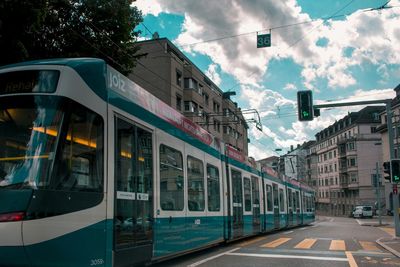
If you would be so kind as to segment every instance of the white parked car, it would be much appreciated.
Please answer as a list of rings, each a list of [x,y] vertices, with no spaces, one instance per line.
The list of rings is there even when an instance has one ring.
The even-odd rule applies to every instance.
[[[372,218],[373,216],[373,210],[372,206],[356,206],[353,212],[353,217],[356,218],[363,218],[367,217]]]

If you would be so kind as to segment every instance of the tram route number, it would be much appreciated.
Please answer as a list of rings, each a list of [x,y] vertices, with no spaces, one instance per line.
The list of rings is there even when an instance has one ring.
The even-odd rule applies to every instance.
[[[102,265],[104,264],[104,260],[100,258],[98,259],[94,259],[90,260],[91,262],[90,266],[97,266]]]

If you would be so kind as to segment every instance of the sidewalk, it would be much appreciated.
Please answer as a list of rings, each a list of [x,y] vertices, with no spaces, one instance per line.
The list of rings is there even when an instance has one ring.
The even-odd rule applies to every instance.
[[[384,231],[388,233],[392,237],[383,237],[375,241],[378,243],[378,244],[393,254],[398,257],[400,257],[400,239],[399,237],[395,237],[395,230],[392,224],[389,226],[380,228]]]
[[[393,223],[393,217],[382,216],[382,224],[379,224],[377,216],[370,220],[357,220],[358,223],[363,226],[367,226],[380,227],[380,229],[384,231],[391,236],[389,237],[382,237],[375,241],[377,243],[385,249],[392,253],[394,255],[400,258],[400,238],[395,236],[395,231]]]

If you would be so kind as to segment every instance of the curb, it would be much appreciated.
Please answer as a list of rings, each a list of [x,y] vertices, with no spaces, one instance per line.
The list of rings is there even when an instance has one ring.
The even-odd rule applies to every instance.
[[[377,240],[376,239],[376,243],[377,243],[385,249],[387,250],[397,257],[399,257],[400,259],[400,253],[387,245],[380,241],[385,238],[383,238],[383,237],[381,238]]]

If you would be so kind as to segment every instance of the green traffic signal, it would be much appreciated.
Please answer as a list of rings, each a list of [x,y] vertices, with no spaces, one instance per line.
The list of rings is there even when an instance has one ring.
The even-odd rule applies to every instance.
[[[299,121],[309,121],[313,120],[313,106],[312,91],[310,90],[306,90],[304,91],[298,91],[297,94],[298,113],[298,117]]]
[[[391,168],[391,172],[392,182],[395,183],[396,183],[400,182],[400,159],[392,159],[391,162],[390,166]]]

